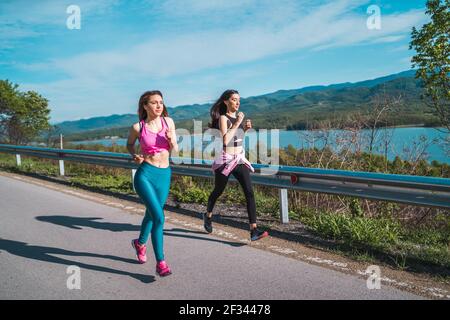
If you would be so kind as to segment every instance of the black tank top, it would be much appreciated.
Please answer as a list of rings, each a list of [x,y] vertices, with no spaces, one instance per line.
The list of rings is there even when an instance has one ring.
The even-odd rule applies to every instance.
[[[238,128],[234,137],[229,141],[228,145],[223,144],[223,147],[235,147],[242,146],[242,143],[245,135],[244,130],[243,123],[242,121],[240,125]],[[230,129],[234,124],[237,120],[238,119],[232,117],[227,114],[224,115],[227,117],[227,129]]]

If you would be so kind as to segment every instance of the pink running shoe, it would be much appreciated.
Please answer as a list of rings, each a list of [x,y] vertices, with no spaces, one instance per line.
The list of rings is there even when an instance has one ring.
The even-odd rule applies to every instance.
[[[162,277],[170,275],[172,273],[170,269],[165,261],[161,261],[157,263],[156,268],[156,272]]]
[[[146,250],[146,245],[143,245],[139,244],[138,239],[134,239],[131,243],[136,252],[137,257],[139,262],[142,264],[146,262],[147,261]]]

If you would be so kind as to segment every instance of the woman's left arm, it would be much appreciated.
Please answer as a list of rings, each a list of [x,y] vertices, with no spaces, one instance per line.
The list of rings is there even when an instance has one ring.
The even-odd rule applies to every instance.
[[[174,122],[172,118],[166,117],[167,121],[169,128],[169,129],[166,134],[166,136],[169,142],[172,151],[173,150],[176,152],[178,152],[178,147],[176,134],[175,129],[176,131]]]

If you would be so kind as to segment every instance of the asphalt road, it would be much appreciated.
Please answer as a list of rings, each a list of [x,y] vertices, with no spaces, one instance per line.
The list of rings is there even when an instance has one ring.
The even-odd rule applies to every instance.
[[[119,209],[0,175],[0,299],[217,299],[221,300],[238,299],[423,299],[418,296],[387,286],[370,290],[363,279],[303,262],[245,245],[166,223],[165,228],[165,246],[166,258],[174,273],[169,277],[161,278],[156,275],[154,258],[150,245],[148,252],[148,262],[142,265],[137,263],[129,241],[137,237],[142,216],[128,213]],[[75,274],[68,266],[79,267],[80,282],[76,282]],[[80,288],[68,289],[68,283],[74,285],[80,284]]]

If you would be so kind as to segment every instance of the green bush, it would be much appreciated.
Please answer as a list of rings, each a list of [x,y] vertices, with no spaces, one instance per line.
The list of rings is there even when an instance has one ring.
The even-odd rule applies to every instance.
[[[349,206],[352,217],[363,217],[364,213],[362,208],[360,204],[360,200],[358,199],[354,198],[350,200],[350,204]]]
[[[115,192],[127,194],[131,194],[134,193],[131,180],[131,176],[114,175],[90,174],[87,176],[75,176],[68,178],[71,182],[80,184],[85,185],[91,187],[95,187],[103,189],[111,192]]]
[[[254,191],[256,206],[258,213],[266,214],[268,213],[274,216],[278,217],[279,215],[280,206],[279,199],[267,195],[259,191],[256,190]]]
[[[397,242],[401,237],[401,228],[400,224],[389,219],[375,219],[360,217],[354,217],[343,214],[321,213],[319,214],[300,215],[300,220],[314,231],[326,237],[336,240],[343,240],[350,244],[357,244],[368,245],[376,247],[380,247],[386,244],[392,244]]]
[[[414,229],[409,229],[405,231],[405,240],[409,242],[426,246],[445,246],[450,247],[450,228],[439,229],[428,227],[422,227]]]
[[[205,205],[207,204],[209,193],[208,191],[195,186],[191,187],[192,188],[181,190],[183,189],[177,188],[172,188],[171,192],[177,201],[187,203],[197,203]]]

